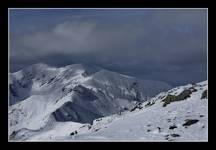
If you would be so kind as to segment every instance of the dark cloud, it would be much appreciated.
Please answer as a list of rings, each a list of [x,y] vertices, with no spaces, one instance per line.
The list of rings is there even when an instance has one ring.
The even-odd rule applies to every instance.
[[[39,10],[30,11],[24,10],[12,10],[10,20],[10,68],[12,72],[16,71],[28,65],[39,62],[44,62],[52,65],[61,66],[73,63],[89,63],[101,66],[112,70],[146,79],[163,80],[175,85],[182,84],[189,82],[197,82],[207,79],[207,10],[201,9],[187,9],[155,10],[148,9],[146,10],[66,10],[51,10],[53,11]],[[24,18],[31,18],[32,22],[26,23],[27,22]],[[18,14],[22,14],[20,18]]]

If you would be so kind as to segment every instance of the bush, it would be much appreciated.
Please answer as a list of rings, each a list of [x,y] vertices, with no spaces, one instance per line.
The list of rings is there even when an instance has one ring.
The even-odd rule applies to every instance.
[[[174,95],[172,95],[168,94],[166,98],[163,100],[162,101],[164,102],[163,107],[164,107],[172,102],[177,100],[177,97]]]
[[[203,99],[207,98],[207,90],[205,90],[202,94],[201,99]]]
[[[182,125],[185,126],[189,126],[198,122],[200,120],[194,119],[186,119],[188,120],[184,120],[187,121]]]
[[[162,101],[164,102],[163,107],[164,107],[172,102],[177,101],[185,100],[186,98],[190,97],[191,93],[192,94],[191,90],[185,90],[178,95],[177,96],[168,94],[166,98],[163,100]]]
[[[137,109],[142,109],[143,107],[142,108],[142,103],[138,102],[130,111],[131,112]]]
[[[50,79],[47,83],[48,84],[49,84],[56,78],[54,77]]]
[[[145,107],[154,105],[156,103],[154,101],[152,102],[149,101],[146,105],[145,103]]]
[[[137,107],[136,106],[134,107],[130,110],[130,112],[134,111]]]
[[[174,125],[172,126],[170,126],[169,129],[174,129],[178,127]]]
[[[178,134],[171,134],[172,137],[180,137],[180,135]]]
[[[193,87],[188,88],[192,91],[190,92],[196,92],[198,90]]]
[[[12,84],[9,85],[9,86],[11,94],[15,97],[18,97],[18,95],[16,91],[16,87]]]
[[[190,97],[191,93],[192,94],[191,90],[185,90],[178,95],[178,100],[183,100],[189,97]]]
[[[70,134],[70,135],[74,135],[78,133],[76,130],[75,131]]]
[[[17,132],[15,131],[13,131],[9,137],[9,139],[12,139],[16,136]]]

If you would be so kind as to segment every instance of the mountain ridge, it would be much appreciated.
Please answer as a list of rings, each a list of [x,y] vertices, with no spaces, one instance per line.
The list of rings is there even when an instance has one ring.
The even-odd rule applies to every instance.
[[[126,111],[95,119],[92,124],[70,122],[56,122],[53,116],[50,116],[45,126],[38,130],[26,128],[21,128],[10,133],[11,140],[20,141],[117,141],[157,141],[208,141],[208,110],[207,112],[208,104],[208,82],[204,81],[198,83],[181,86],[176,87],[158,94],[147,101],[135,105],[134,108]],[[168,105],[164,105],[167,101],[170,100]],[[169,99],[170,95],[176,99]]]
[[[69,65],[64,67],[52,67],[39,63],[26,68],[10,75],[11,76],[9,88],[10,92],[9,98],[10,112],[9,118],[11,119],[11,132],[24,128],[33,130],[37,130],[44,127],[51,116],[56,122],[63,122],[72,121],[82,123],[92,123],[94,119],[120,112],[121,111],[131,109],[135,104],[146,100],[160,92],[171,88],[168,84],[161,82],[137,79],[135,78],[130,78],[120,74],[97,67],[92,67],[80,64]]]

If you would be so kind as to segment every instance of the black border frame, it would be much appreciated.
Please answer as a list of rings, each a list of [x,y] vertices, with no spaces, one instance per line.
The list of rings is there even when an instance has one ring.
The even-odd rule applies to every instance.
[[[213,43],[213,38],[215,31],[214,31],[216,26],[215,21],[215,12],[214,5],[209,3],[211,1],[201,0],[174,0],[142,0],[144,1],[138,0],[129,1],[117,0],[105,0],[107,1],[99,0],[91,0],[93,1],[87,0],[54,0],[10,0],[1,4],[1,8],[0,10],[1,14],[0,19],[0,24],[1,28],[0,28],[2,39],[2,43],[4,47],[1,52],[3,51],[5,55],[0,55],[4,58],[1,59],[2,65],[3,63],[4,70],[1,71],[6,74],[1,74],[4,83],[2,87],[1,93],[4,93],[4,98],[2,98],[0,106],[1,106],[0,113],[5,115],[3,117],[5,121],[0,124],[3,130],[1,136],[5,136],[0,141],[8,143],[8,131],[7,132],[8,126],[8,105],[7,101],[9,96],[7,95],[8,91],[5,87],[9,86],[8,85],[8,81],[5,79],[8,78],[8,74],[5,72],[8,72],[8,52],[6,51],[8,48],[7,41],[8,43],[8,8],[87,8],[91,7],[96,8],[208,8],[208,69],[209,91],[209,98],[210,96],[209,103],[209,135],[208,142],[202,142],[202,146],[199,142],[196,142],[197,146],[201,148],[206,148],[206,143],[213,142],[214,134],[213,129],[216,125],[214,118],[216,118],[215,115],[214,108],[210,108],[215,104],[214,98],[211,102],[211,92],[210,88],[212,81],[210,82],[213,78],[210,77],[210,61],[213,53],[210,50]],[[156,144],[163,145],[163,143],[153,142],[155,143],[144,142],[145,148],[152,146]],[[93,141],[92,143],[102,144],[106,144],[107,146],[111,146],[110,144],[111,142],[102,142],[98,143]],[[9,144],[14,145],[18,145],[23,143],[21,142],[9,142]],[[73,142],[57,142],[60,143],[67,143],[64,145],[71,144],[69,143],[76,144]],[[132,142],[133,144],[137,144],[141,146],[142,143],[138,142]],[[112,142],[112,147],[118,142]],[[122,143],[127,147],[129,143]],[[82,144],[82,142],[78,142],[77,146]],[[37,144],[37,143],[41,144],[43,142],[33,142]],[[32,142],[26,142],[27,145]],[[170,143],[169,142],[170,146],[174,143]],[[184,141],[179,144],[185,143]],[[178,148],[184,148],[183,146]]]

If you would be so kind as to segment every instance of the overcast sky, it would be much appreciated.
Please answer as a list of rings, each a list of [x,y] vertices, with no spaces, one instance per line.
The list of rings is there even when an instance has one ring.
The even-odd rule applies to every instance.
[[[199,82],[207,79],[207,9],[121,9],[96,9],[54,9],[33,10],[11,9],[9,15],[10,26],[9,30],[10,38],[10,71],[14,72],[27,66],[36,63],[41,62],[57,66],[63,66],[75,63],[84,63],[97,65],[108,69],[133,76],[144,79],[159,80],[164,81],[174,86],[186,84],[190,82]]]

